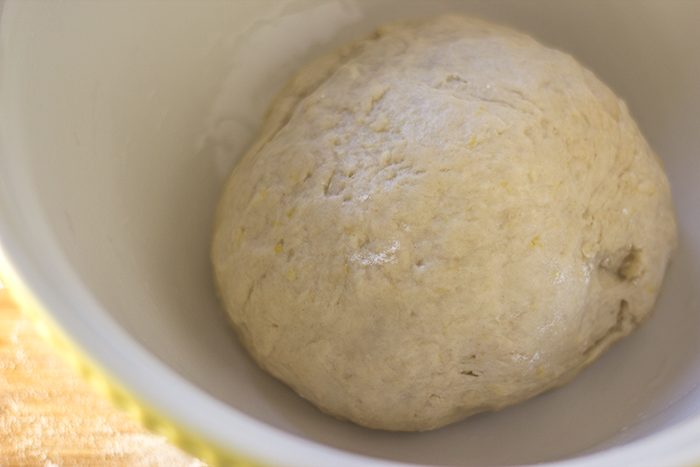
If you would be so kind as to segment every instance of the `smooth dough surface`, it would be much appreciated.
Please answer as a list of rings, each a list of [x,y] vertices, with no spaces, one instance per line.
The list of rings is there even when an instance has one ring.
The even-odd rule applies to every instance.
[[[571,57],[510,30],[460,16],[446,16],[428,20],[394,23],[305,67],[288,83],[269,111],[259,137],[227,182],[217,211],[212,256],[219,293],[242,342],[258,364],[329,414],[369,427],[393,430],[424,430],[439,427],[478,412],[503,408],[569,381],[613,344],[649,318],[676,240],[676,226],[670,191],[663,167],[638,130],[623,102]]]

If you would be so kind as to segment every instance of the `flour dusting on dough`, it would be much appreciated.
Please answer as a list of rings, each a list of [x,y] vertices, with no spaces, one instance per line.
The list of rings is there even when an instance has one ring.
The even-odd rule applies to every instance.
[[[640,326],[650,316],[676,241],[676,225],[670,191],[663,167],[633,122],[624,103],[571,57],[508,29],[457,15],[392,24],[302,68],[274,100],[257,138],[227,182],[217,212],[212,258],[221,299],[242,342],[261,366],[329,414],[373,428],[396,430],[430,430],[486,410],[498,410],[570,381],[614,343]]]

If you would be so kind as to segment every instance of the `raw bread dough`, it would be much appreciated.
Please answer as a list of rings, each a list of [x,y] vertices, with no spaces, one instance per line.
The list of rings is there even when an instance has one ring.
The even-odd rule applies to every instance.
[[[329,414],[369,427],[393,430],[424,430],[439,427],[478,412],[503,408],[565,383],[649,317],[677,236],[670,190],[662,165],[637,129],[624,103],[572,58],[513,31],[463,17],[449,16],[423,21],[394,23],[300,70],[272,105],[258,139],[228,180],[217,211],[212,256],[221,299],[243,343],[261,366]]]

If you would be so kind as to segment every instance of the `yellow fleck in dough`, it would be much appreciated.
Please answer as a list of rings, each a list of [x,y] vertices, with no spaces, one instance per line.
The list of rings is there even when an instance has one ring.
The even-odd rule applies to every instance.
[[[614,343],[649,318],[676,240],[676,227],[669,187],[662,165],[639,132],[624,103],[568,55],[546,48],[520,33],[455,15],[428,20],[392,24],[301,69],[275,100],[257,140],[227,182],[217,211],[212,256],[220,297],[244,345],[261,366],[329,414],[369,427],[392,430],[430,430],[482,411],[500,409],[569,381]],[[282,237],[287,255],[275,250]]]

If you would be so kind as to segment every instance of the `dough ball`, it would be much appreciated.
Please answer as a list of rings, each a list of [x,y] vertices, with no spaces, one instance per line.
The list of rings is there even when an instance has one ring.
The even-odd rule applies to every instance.
[[[272,104],[258,139],[227,181],[217,212],[212,254],[220,297],[243,343],[258,364],[329,414],[369,427],[392,430],[424,430],[439,427],[479,412],[500,409],[567,382],[650,316],[677,237],[670,189],[662,165],[634,124],[624,103],[573,58],[510,30],[457,15],[392,24],[301,69]]]

